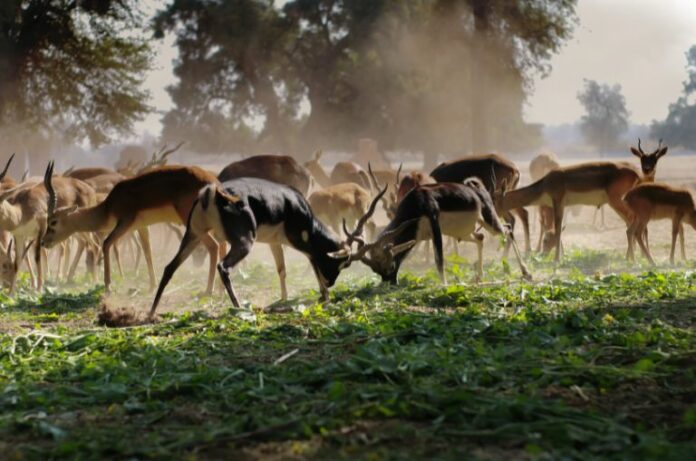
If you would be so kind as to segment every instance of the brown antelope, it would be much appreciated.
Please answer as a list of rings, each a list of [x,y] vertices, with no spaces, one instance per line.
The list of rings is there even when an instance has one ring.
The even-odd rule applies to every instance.
[[[85,181],[98,176],[105,175],[114,174],[118,174],[115,170],[107,168],[101,167],[87,167],[83,168],[70,168],[61,175],[65,177],[70,177],[81,180]]]
[[[463,183],[440,183],[417,186],[400,201],[394,218],[372,243],[365,243],[361,237],[362,227],[369,215],[362,217],[353,233],[343,228],[348,238],[347,242],[350,246],[354,241],[358,243],[358,250],[354,253],[349,246],[332,254],[336,257],[362,261],[381,277],[383,281],[395,284],[400,266],[409,250],[419,241],[432,239],[435,252],[435,262],[442,282],[446,283],[444,267],[442,236],[447,235],[457,239],[474,242],[477,246],[478,253],[477,270],[477,281],[483,276],[483,245],[484,235],[476,230],[476,225],[481,225],[493,234],[502,234],[513,240],[512,231],[500,222],[490,195],[481,181],[476,178],[469,178]],[[514,241],[512,243],[519,266],[525,278],[531,278]]]
[[[256,155],[229,164],[218,174],[218,179],[221,183],[232,179],[236,179],[242,177],[252,177],[264,179],[294,187],[304,195],[306,196],[309,190],[311,177],[310,172],[293,158],[285,155]]]
[[[229,271],[247,256],[256,241],[270,244],[280,280],[282,300],[287,298],[283,246],[289,246],[305,254],[309,259],[318,281],[322,299],[328,301],[328,288],[333,285],[341,270],[351,264],[347,257],[330,257],[329,254],[346,248],[346,244],[315,217],[308,202],[296,189],[280,184],[257,178],[242,178],[228,181],[221,185],[209,185],[201,191],[189,217],[185,234],[178,252],[164,270],[150,313],[152,318],[163,292],[178,267],[186,260],[203,236],[211,230],[217,239],[230,243],[231,249],[218,265],[218,270],[233,305],[239,308],[239,302],[229,278]],[[371,215],[380,198],[379,194],[373,200],[368,211]]]
[[[35,249],[34,258],[36,266],[36,287],[40,290],[43,285],[43,270],[40,245],[38,245],[46,229],[46,220],[48,192],[43,183],[24,186],[19,186],[0,195],[0,228],[11,232],[15,238],[15,263],[21,261],[21,254],[27,240],[33,240]],[[54,195],[55,199],[60,205],[78,208],[93,206],[96,202],[96,196],[94,190],[87,184],[75,178],[57,177]],[[17,263],[10,270],[2,274],[3,283],[12,290],[16,277]],[[52,163],[46,172],[52,171]],[[91,241],[83,241],[84,245]]]
[[[326,187],[314,192],[309,196],[308,201],[315,216],[330,227],[340,236],[341,230],[341,222],[344,221],[352,227],[366,213],[371,202],[370,193],[362,187],[354,183],[344,183]],[[375,235],[376,225],[371,219],[367,224],[368,239]]]
[[[405,195],[418,185],[431,184],[436,183],[435,179],[424,173],[419,171],[413,171],[406,174],[401,179],[401,173],[402,165],[400,165],[396,173],[393,177],[393,183],[385,183],[383,179],[377,173],[373,171],[370,164],[368,164],[368,172],[373,184],[374,190],[381,190],[381,184],[389,184],[387,192],[382,200],[383,206],[388,218],[393,220],[398,205]]]
[[[319,162],[323,154],[320,149],[315,154],[313,159],[305,163],[304,166],[311,174],[315,180],[320,186],[325,187],[338,184],[351,182],[359,185],[367,190],[371,189],[370,179],[367,172],[355,162],[337,162],[329,176]]]
[[[78,209],[57,205],[53,185],[59,178],[46,175],[45,186],[49,190],[48,211],[48,226],[41,244],[49,248],[77,232],[110,232],[102,245],[102,252],[104,260],[104,280],[106,292],[110,290],[111,274],[110,249],[125,234],[132,229],[137,230],[144,252],[149,272],[151,289],[156,284],[148,231],[147,226],[157,223],[185,223],[199,191],[204,186],[217,183],[215,176],[195,166],[161,166],[153,170],[122,181],[116,184],[104,201],[94,206]],[[205,235],[200,238],[208,250],[210,258],[207,292],[212,292],[217,257],[218,245],[210,236]]]
[[[632,219],[627,228],[627,238],[628,242],[627,259],[634,262],[634,242],[637,240],[644,255],[653,266],[655,264],[646,241],[647,237],[646,229],[649,221],[664,219],[672,219],[672,235],[670,255],[670,264],[674,264],[674,256],[677,236],[679,235],[682,259],[686,260],[683,227],[684,221],[696,229],[696,209],[692,194],[688,189],[675,187],[659,183],[645,183],[637,186],[627,193],[623,200],[632,214]]]
[[[440,164],[429,174],[438,182],[451,182],[460,183],[468,178],[477,177],[481,180],[489,193],[493,196],[504,188],[516,188],[519,182],[520,176],[519,170],[514,163],[497,154],[483,154],[465,157],[449,162]],[[529,220],[527,211],[520,207],[514,210],[498,211],[511,225],[514,231],[515,220],[509,211],[514,211],[520,218],[522,222],[525,241],[525,251],[530,252]],[[510,244],[508,243],[505,249],[505,255],[507,255]]]
[[[532,160],[529,165],[530,175],[532,182],[538,181],[550,171],[560,167],[556,155],[552,153],[541,153]],[[539,222],[540,226],[539,237],[536,247],[536,252],[542,251],[542,243],[548,232],[553,232],[553,225],[554,221],[552,208],[547,206],[539,206]],[[546,246],[543,249],[545,253],[549,248]]]
[[[641,177],[635,166],[622,162],[589,162],[550,171],[546,176],[528,186],[504,192],[499,201],[499,208],[505,211],[532,205],[542,205],[552,207],[554,215],[554,239],[553,244],[556,248],[555,261],[560,260],[562,224],[565,207],[571,205],[583,205],[600,206],[608,203],[627,223],[631,221],[632,215],[630,210],[622,200],[626,193],[640,182]]]

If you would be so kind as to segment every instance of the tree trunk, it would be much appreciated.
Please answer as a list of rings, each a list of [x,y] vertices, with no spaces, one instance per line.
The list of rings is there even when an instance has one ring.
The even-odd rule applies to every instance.
[[[489,58],[487,54],[487,48],[489,29],[489,9],[488,0],[478,0],[473,3],[474,33],[472,60],[470,67],[471,71],[471,93],[472,97],[471,132],[471,143],[473,153],[482,153],[490,149],[488,128],[487,89],[486,83],[490,72]]]

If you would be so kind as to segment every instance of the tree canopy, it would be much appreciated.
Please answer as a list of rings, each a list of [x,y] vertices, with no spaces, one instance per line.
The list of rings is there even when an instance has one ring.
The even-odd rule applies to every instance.
[[[548,59],[572,33],[576,0],[412,0],[290,0],[280,7],[267,0],[175,0],[155,18],[158,33],[174,32],[180,55],[174,69],[179,81],[169,89],[176,107],[164,117],[164,138],[186,136],[197,150],[212,151],[257,149],[307,152],[316,147],[340,148],[353,147],[358,137],[374,137],[383,146],[435,152],[459,152],[472,149],[505,149],[527,145],[538,140],[539,130],[524,123],[522,110],[532,73],[548,71]]]
[[[581,118],[580,129],[586,141],[597,148],[602,155],[611,149],[618,147],[620,137],[628,128],[629,113],[626,107],[626,101],[621,92],[621,86],[617,84],[612,86],[591,80],[585,80],[583,89],[578,94],[578,99],[584,107],[587,113]]]
[[[665,120],[660,122],[654,121],[651,127],[651,135],[655,138],[663,138],[672,144],[679,145],[691,149],[696,149],[696,101],[694,97],[696,94],[696,44],[686,52],[687,64],[687,80],[683,82],[683,94],[674,103],[669,106],[668,114]]]
[[[134,30],[145,23],[135,0],[3,0],[0,5],[0,124],[5,138],[14,136],[18,144],[27,132],[44,131],[60,132],[62,136],[72,140],[88,140],[97,146],[114,136],[130,132],[134,123],[150,110],[147,104],[148,94],[142,87],[145,72],[150,68],[150,51],[147,43]]]

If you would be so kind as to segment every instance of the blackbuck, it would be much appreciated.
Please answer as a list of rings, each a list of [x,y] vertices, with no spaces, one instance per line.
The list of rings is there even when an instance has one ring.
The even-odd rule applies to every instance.
[[[632,218],[627,228],[627,238],[628,242],[627,259],[634,262],[634,241],[638,242],[645,257],[654,265],[655,263],[648,246],[646,229],[649,222],[653,220],[670,219],[672,224],[670,263],[674,265],[674,257],[677,237],[679,234],[682,259],[686,260],[683,229],[684,222],[696,229],[696,209],[692,194],[688,189],[675,187],[659,183],[645,183],[637,186],[627,193],[623,200],[626,205],[631,212]]]
[[[20,253],[24,250],[27,240],[34,240],[34,259],[36,266],[36,276],[35,283],[38,290],[42,289],[44,274],[39,242],[46,231],[47,201],[49,197],[48,189],[41,183],[24,186],[20,185],[15,188],[0,194],[0,228],[11,232],[15,238],[15,255],[14,260],[16,264],[3,268],[2,278],[4,284],[12,290],[17,274],[18,262],[22,260]],[[54,202],[66,207],[81,208],[93,206],[96,202],[96,195],[93,189],[83,181],[73,178],[57,177],[55,183],[55,188],[53,192]],[[88,237],[80,240],[81,244],[87,245],[93,242]],[[53,164],[49,163],[46,174],[52,173]],[[12,256],[4,255],[4,259],[8,260]],[[30,265],[30,273],[34,279],[33,271]]]
[[[323,187],[327,187],[333,184],[330,177],[326,172],[320,162],[323,155],[323,151],[318,149],[315,153],[312,159],[304,163],[303,165],[310,173],[319,186]]]
[[[318,280],[322,299],[328,301],[328,288],[332,286],[343,268],[350,264],[347,257],[332,258],[328,255],[345,248],[346,244],[315,217],[307,200],[294,188],[257,178],[240,178],[217,185],[207,186],[200,192],[189,217],[185,233],[178,252],[164,270],[150,313],[153,317],[164,290],[177,269],[189,256],[204,235],[210,232],[220,241],[229,242],[231,249],[218,265],[218,270],[233,306],[239,307],[239,301],[231,284],[229,272],[249,254],[254,243],[259,242],[270,244],[280,281],[282,300],[287,299],[286,275],[283,246],[294,248],[307,256]],[[380,197],[376,196],[367,212],[373,211]]]
[[[78,232],[110,232],[102,244],[102,252],[104,260],[104,280],[106,292],[110,291],[111,277],[110,248],[122,237],[132,229],[136,230],[143,248],[149,272],[151,289],[155,289],[156,283],[149,237],[148,226],[158,223],[185,223],[201,188],[210,184],[216,184],[217,180],[213,174],[194,166],[161,166],[150,171],[117,183],[102,202],[94,206],[79,209],[69,206],[62,206],[56,199],[54,188],[59,178],[46,174],[45,185],[49,191],[48,206],[48,225],[41,244],[49,248]],[[207,293],[212,293],[218,249],[217,242],[208,235],[202,235],[201,240],[208,250],[210,261],[208,276]]]
[[[251,177],[258,178],[294,187],[304,195],[307,195],[310,187],[311,175],[308,169],[299,164],[294,158],[286,155],[256,155],[245,159],[228,164],[218,175],[218,180],[222,182],[243,177]]]
[[[489,193],[493,196],[505,188],[516,188],[520,179],[520,171],[514,163],[497,154],[484,154],[465,157],[449,162],[440,164],[429,175],[438,182],[449,182],[460,183],[469,178],[476,177],[480,179]],[[522,222],[525,241],[525,251],[530,252],[530,242],[528,213],[524,208],[520,207],[512,210],[496,210],[511,224],[513,231],[515,226],[515,220],[510,212],[517,214]],[[509,248],[509,243],[505,249],[506,256]]]
[[[326,187],[314,192],[309,196],[308,201],[315,216],[330,227],[339,235],[341,234],[341,222],[345,221],[352,228],[367,211],[371,202],[371,194],[367,190],[355,183],[343,183]],[[371,219],[366,225],[368,239],[374,237],[376,229],[375,224]]]
[[[490,195],[482,182],[475,178],[471,178],[462,183],[438,183],[417,186],[404,197],[397,208],[395,217],[373,242],[367,244],[361,236],[362,226],[367,220],[371,213],[362,218],[353,232],[344,227],[348,246],[331,255],[338,258],[348,257],[348,261],[359,260],[366,264],[386,282],[395,284],[400,266],[408,252],[418,241],[433,240],[436,266],[441,279],[445,283],[443,248],[443,235],[475,243],[478,251],[477,270],[477,281],[483,277],[483,249],[484,235],[476,230],[478,224],[493,234],[504,235],[511,240],[522,273],[525,278],[532,278],[521,258],[510,229],[501,223]],[[356,252],[351,249],[354,242],[358,244]]]
[[[643,174],[643,182],[654,182],[656,173],[656,167],[659,160],[662,157],[668,152],[668,146],[662,146],[663,139],[660,139],[658,146],[652,153],[647,154],[642,150],[640,137],[638,139],[638,148],[632,147],[630,149],[633,154],[640,159],[641,167]]]
[[[591,162],[559,168],[551,171],[541,179],[525,187],[505,191],[498,195],[498,208],[505,211],[533,205],[540,206],[548,206],[553,209],[554,227],[555,262],[560,260],[562,224],[565,206],[574,205],[588,205],[597,207],[607,204],[627,223],[631,222],[632,214],[622,199],[626,194],[641,181],[641,176],[635,166],[622,162]]]

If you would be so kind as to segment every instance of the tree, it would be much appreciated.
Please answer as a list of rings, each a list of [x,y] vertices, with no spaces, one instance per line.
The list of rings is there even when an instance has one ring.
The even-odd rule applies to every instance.
[[[468,148],[474,119],[487,131],[482,148],[505,148],[533,141],[539,130],[524,123],[521,114],[532,72],[545,72],[549,59],[573,28],[575,0],[499,0],[483,2],[476,0],[290,0],[280,8],[267,0],[176,0],[159,14],[154,24],[159,33],[174,32],[181,55],[174,69],[180,81],[169,89],[176,106],[164,119],[166,133],[178,133],[189,128],[202,149],[233,149],[239,145],[223,145],[220,140],[256,143],[259,149],[310,152],[314,147],[353,148],[358,137],[376,138],[383,147],[439,152],[460,152]],[[486,39],[476,55],[472,52],[479,36],[471,28],[478,9],[485,18]],[[212,120],[227,131],[215,133],[212,123],[200,124],[201,120]],[[479,91],[485,84],[490,91]]]
[[[0,6],[0,126],[4,127],[4,137],[15,135],[19,144],[26,133],[38,130],[60,132],[62,136],[71,140],[88,140],[94,145],[103,143],[113,136],[130,132],[135,121],[143,117],[150,109],[147,104],[148,94],[142,87],[145,72],[150,68],[150,52],[147,43],[133,31],[143,24],[143,19],[135,0],[3,0]]]
[[[584,89],[577,94],[578,99],[586,110],[586,114],[582,116],[580,123],[582,133],[587,142],[597,148],[601,155],[610,150],[619,146],[619,138],[628,128],[629,113],[626,107],[625,99],[621,92],[621,86],[617,84],[612,86],[605,84],[600,84],[592,80],[584,80]]]
[[[693,99],[696,94],[696,44],[690,48],[686,54],[687,62],[687,79],[683,84],[683,95],[678,98],[676,102],[670,104],[668,114],[665,120],[661,122],[653,121],[651,128],[651,136],[656,139],[658,138],[669,140],[669,143],[680,145],[689,149],[696,149],[696,100]]]

